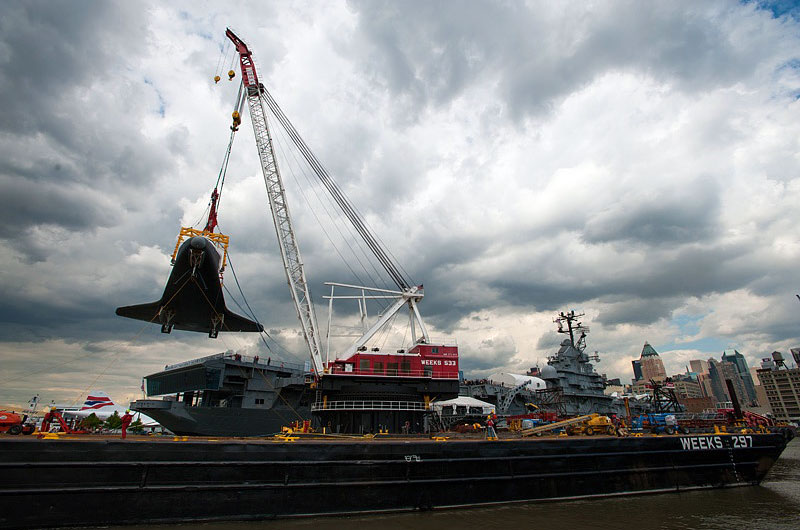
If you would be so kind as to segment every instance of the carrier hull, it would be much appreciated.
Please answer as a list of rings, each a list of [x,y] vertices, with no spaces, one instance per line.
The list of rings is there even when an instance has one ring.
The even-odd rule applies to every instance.
[[[133,409],[148,415],[171,432],[183,436],[203,436],[248,437],[264,436],[281,432],[282,427],[310,417],[311,411],[308,405],[301,405],[296,396],[300,394],[299,390],[288,394],[286,401],[278,400],[270,409],[219,408],[187,406],[181,402],[154,400],[137,400],[130,405]]]

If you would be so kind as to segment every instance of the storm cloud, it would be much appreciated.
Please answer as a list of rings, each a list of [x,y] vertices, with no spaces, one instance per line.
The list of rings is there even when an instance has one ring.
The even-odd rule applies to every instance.
[[[467,376],[526,369],[552,354],[560,341],[551,319],[557,311],[577,309],[591,328],[588,347],[601,353],[599,372],[630,379],[630,362],[647,339],[662,354],[669,370],[681,370],[686,356],[717,357],[721,348],[735,347],[754,363],[767,352],[797,347],[799,242],[800,154],[800,13],[764,2],[674,2],[652,5],[629,1],[563,5],[550,2],[354,2],[213,5],[113,2],[26,2],[7,5],[0,21],[0,193],[1,197],[0,368],[6,382],[0,400],[14,406],[38,392],[48,399],[73,400],[90,384],[122,399],[136,395],[141,377],[173,362],[229,349],[306,358],[283,272],[250,125],[245,122],[234,143],[220,211],[220,228],[231,237],[232,267],[256,315],[270,332],[269,349],[255,336],[221,334],[217,341],[181,331],[168,335],[113,315],[116,306],[153,301],[161,294],[179,227],[201,222],[223,158],[237,85],[223,75],[234,61],[223,31],[231,22],[253,51],[262,81],[411,280],[426,287],[422,308],[434,336],[455,337]],[[301,166],[286,134],[275,130],[276,149],[319,318],[324,320],[326,281],[392,283],[359,244],[314,176]],[[242,301],[230,270],[225,274],[232,309]],[[337,308],[336,316],[353,328],[355,305]],[[402,323],[388,341],[407,334]]]

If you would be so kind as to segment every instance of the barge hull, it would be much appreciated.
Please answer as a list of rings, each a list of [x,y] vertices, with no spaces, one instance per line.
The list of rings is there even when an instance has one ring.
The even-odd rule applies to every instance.
[[[622,438],[606,437],[499,441],[362,440],[340,441],[191,441],[187,442],[94,440],[3,440],[0,444],[0,466],[4,479],[0,488],[0,528],[30,528],[186,521],[266,519],[281,517],[427,509],[499,503],[579,498],[759,484],[787,444],[782,434],[741,435],[663,436]]]

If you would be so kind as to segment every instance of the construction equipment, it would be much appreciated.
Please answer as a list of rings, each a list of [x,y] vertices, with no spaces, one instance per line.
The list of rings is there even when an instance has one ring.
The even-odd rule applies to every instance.
[[[604,432],[610,434],[614,434],[614,428],[610,421],[607,417],[594,413],[557,422],[522,430],[521,432],[522,436],[540,436],[545,433],[569,427],[573,427],[572,431],[575,433],[579,432],[588,435]]]
[[[568,435],[584,434],[588,436],[591,436],[595,434],[601,434],[614,435],[616,431],[615,427],[608,416],[595,414],[592,414],[592,418],[587,421],[567,426],[565,430]]]
[[[32,434],[35,430],[35,426],[27,422],[28,416],[24,414],[22,415],[15,412],[7,411],[0,411],[0,433],[7,433],[13,435],[17,435],[21,434],[28,435]]]
[[[644,432],[649,430],[652,434],[664,434],[671,435],[677,432],[684,434],[689,434],[689,428],[685,425],[679,425],[676,415],[669,413],[651,413],[649,414],[643,414],[632,419],[632,429]]]
[[[239,56],[244,90],[243,97],[247,99],[263,174],[267,190],[274,223],[278,237],[279,247],[292,297],[301,325],[305,341],[309,348],[314,372],[318,377],[323,373],[322,348],[313,304],[302,261],[289,214],[284,186],[277,165],[270,131],[268,126],[266,109],[262,98],[265,92],[263,85],[259,81],[250,49],[228,28],[225,34],[233,43]],[[233,79],[234,73],[232,69],[228,74],[229,79]]]
[[[38,433],[38,437],[41,438],[50,430],[51,423],[57,422],[59,424],[61,431],[66,434],[86,434],[89,432],[84,429],[74,429],[69,426],[59,411],[53,408],[49,410],[45,409],[45,413]]]

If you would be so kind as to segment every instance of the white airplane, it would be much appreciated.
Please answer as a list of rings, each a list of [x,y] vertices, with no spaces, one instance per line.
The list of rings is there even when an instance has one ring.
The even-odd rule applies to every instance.
[[[129,409],[115,404],[108,394],[102,391],[91,391],[88,395],[83,405],[79,410],[67,413],[82,419],[94,414],[101,420],[106,420],[116,412],[121,418]],[[135,411],[131,411],[135,421],[139,418],[142,422],[143,426],[149,427],[160,425],[155,420],[141,413]]]

